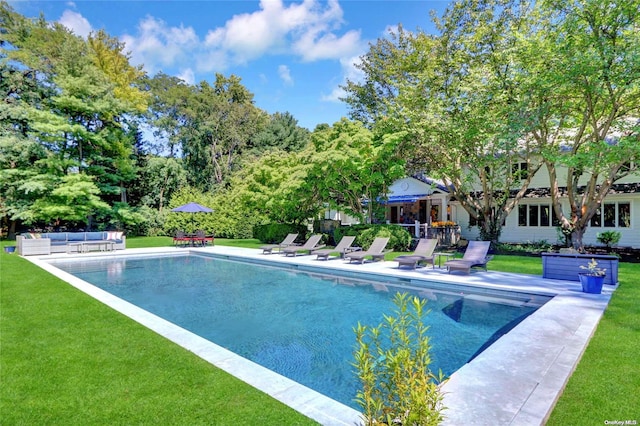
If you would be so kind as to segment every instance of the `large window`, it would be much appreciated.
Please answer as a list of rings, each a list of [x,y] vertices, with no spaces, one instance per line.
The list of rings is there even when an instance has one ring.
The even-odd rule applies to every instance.
[[[599,207],[590,221],[590,227],[604,227],[606,228],[619,227],[625,228],[631,226],[631,219],[630,202],[606,202]]]
[[[541,227],[558,226],[558,222],[553,215],[552,212],[551,206],[547,204],[520,204],[518,207],[518,226],[527,227],[525,226],[536,227]]]

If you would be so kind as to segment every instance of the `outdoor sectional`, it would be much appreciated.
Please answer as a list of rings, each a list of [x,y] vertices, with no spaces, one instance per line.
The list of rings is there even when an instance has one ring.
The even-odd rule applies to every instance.
[[[60,232],[36,234],[32,233],[24,234],[17,236],[17,246],[18,254],[25,256],[30,255],[46,255],[54,253],[65,253],[84,252],[94,250],[110,250],[125,249],[126,243],[126,238],[122,232],[108,231],[98,231],[96,232]]]

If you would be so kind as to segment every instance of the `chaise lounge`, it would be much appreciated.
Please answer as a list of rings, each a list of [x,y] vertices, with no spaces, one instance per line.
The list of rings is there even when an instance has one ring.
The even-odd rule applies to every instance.
[[[315,250],[311,253],[317,255],[317,260],[323,259],[328,260],[329,256],[333,253],[339,253],[342,258],[348,253],[354,251],[351,247],[356,237],[354,236],[344,236],[335,248],[331,248]]]
[[[312,236],[301,246],[290,246],[286,247],[281,250],[285,256],[297,256],[298,253],[309,252],[309,254],[314,250],[323,248],[326,245],[318,245],[322,237],[321,233]]]
[[[438,239],[426,239],[420,239],[412,255],[402,255],[395,258],[398,263],[398,268],[405,266],[415,269],[420,262],[426,262],[430,261],[432,265],[432,268],[435,267],[435,259],[434,252],[438,242]]]
[[[293,233],[286,236],[281,243],[277,244],[272,244],[261,246],[260,249],[263,250],[263,254],[272,254],[274,249],[282,250],[284,248],[289,246],[294,245],[294,242],[298,235],[297,233]]]
[[[493,256],[486,256],[490,247],[490,241],[470,241],[462,259],[456,259],[448,261],[445,264],[449,273],[456,270],[468,273],[470,273],[472,267],[481,267],[487,272],[487,263],[491,260]]]
[[[375,261],[384,259],[384,255],[392,250],[385,250],[387,243],[388,245],[389,237],[381,238],[383,237],[375,238],[370,247],[365,251],[359,251],[345,254],[345,259],[348,259],[350,263],[354,261],[358,261],[362,264],[367,256],[371,256],[372,260]]]

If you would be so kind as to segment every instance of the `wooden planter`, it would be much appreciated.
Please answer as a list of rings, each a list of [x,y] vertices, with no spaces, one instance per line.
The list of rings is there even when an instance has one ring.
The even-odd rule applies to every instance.
[[[580,281],[579,274],[587,272],[579,266],[586,266],[594,258],[598,264],[598,268],[606,269],[606,273],[603,284],[614,285],[618,283],[618,264],[619,260],[616,256],[606,255],[583,254],[542,253],[543,271],[543,278],[556,279],[575,281]]]

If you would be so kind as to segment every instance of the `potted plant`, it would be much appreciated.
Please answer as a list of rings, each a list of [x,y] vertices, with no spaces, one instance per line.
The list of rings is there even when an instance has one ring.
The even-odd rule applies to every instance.
[[[580,268],[585,270],[588,272],[579,273],[579,276],[583,291],[587,293],[597,294],[601,293],[606,273],[606,269],[599,268],[596,260],[592,258],[591,262],[586,265],[581,265]]]

